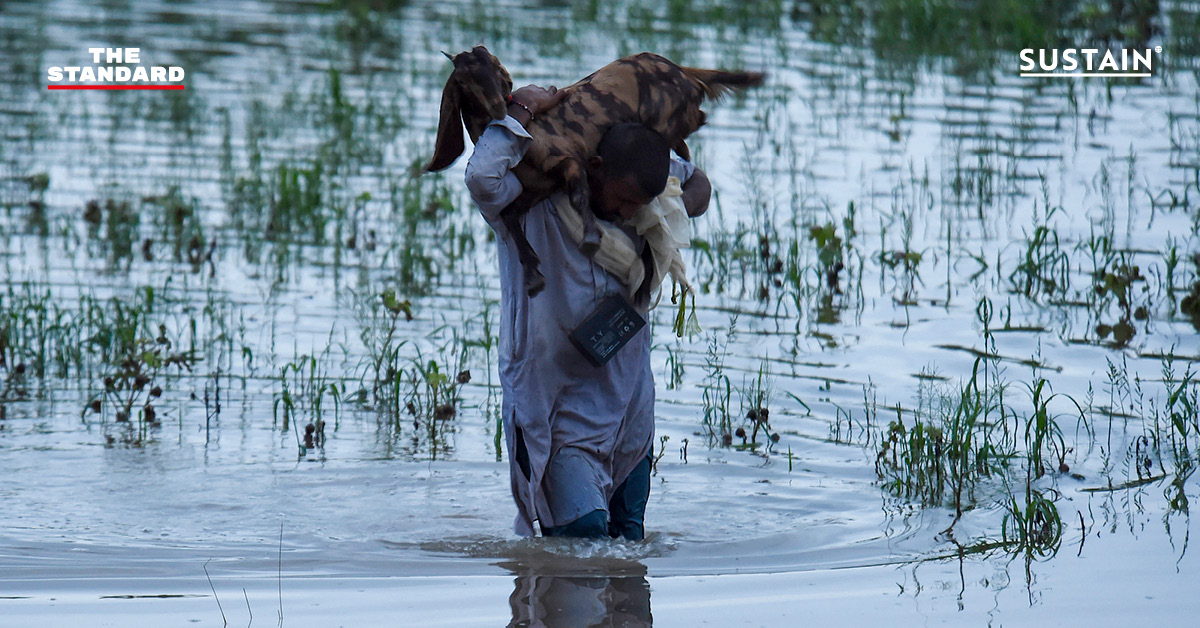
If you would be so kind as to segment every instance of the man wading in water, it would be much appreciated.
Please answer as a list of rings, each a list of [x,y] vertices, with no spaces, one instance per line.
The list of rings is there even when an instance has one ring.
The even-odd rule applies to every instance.
[[[531,299],[525,291],[523,268],[498,213],[523,191],[511,169],[521,161],[531,139],[523,124],[558,103],[565,94],[529,85],[513,92],[506,119],[491,122],[479,138],[465,171],[469,193],[497,235],[502,304],[499,337],[499,366],[502,389],[502,409],[513,495],[518,509],[514,530],[524,536],[534,535],[533,521],[538,521],[544,536],[644,538],[644,513],[649,493],[655,393],[650,364],[651,329],[643,327],[602,366],[593,366],[567,337],[606,297],[631,293],[621,280],[584,255],[559,218],[555,203],[566,197],[560,192],[533,206],[522,219],[527,238],[539,256],[546,283],[541,294]],[[588,170],[592,208],[597,216],[620,223],[663,192],[669,174],[683,183],[682,201],[690,218],[701,215],[707,209],[711,188],[706,175],[687,162],[672,159],[662,137],[640,124],[614,126],[604,137]],[[649,299],[643,297],[631,306],[644,320],[648,315]],[[632,228],[623,227],[638,252],[647,244]]]

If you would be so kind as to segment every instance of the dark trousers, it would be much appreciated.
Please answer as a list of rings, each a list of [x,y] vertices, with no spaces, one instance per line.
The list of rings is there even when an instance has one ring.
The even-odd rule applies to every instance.
[[[608,512],[597,509],[569,523],[559,526],[547,526],[543,528],[543,535],[548,537],[617,538],[622,537],[628,540],[640,541],[644,539],[644,517],[650,489],[651,458],[648,456],[637,465],[627,478],[616,490],[609,503]]]

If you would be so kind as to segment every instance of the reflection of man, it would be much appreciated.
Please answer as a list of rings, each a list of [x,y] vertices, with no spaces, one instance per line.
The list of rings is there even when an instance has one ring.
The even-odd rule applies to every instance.
[[[511,486],[518,510],[515,528],[520,535],[533,535],[535,519],[546,536],[619,537],[638,541],[644,537],[644,511],[650,487],[650,452],[653,435],[654,386],[650,366],[650,329],[643,328],[603,366],[593,367],[567,337],[609,295],[630,293],[627,286],[584,254],[559,219],[555,195],[534,206],[522,219],[526,236],[539,257],[546,284],[541,294],[531,299],[524,290],[523,267],[498,213],[523,190],[511,169],[522,159],[531,139],[522,125],[563,98],[564,93],[528,86],[513,92],[506,119],[492,122],[480,136],[466,170],[466,184],[482,214],[497,233],[501,288],[499,363],[503,395],[502,412],[510,464]],[[606,134],[588,168],[592,208],[598,216],[627,219],[662,192],[669,174],[683,182],[683,201],[690,217],[705,212],[711,189],[703,172],[682,161],[672,160],[664,140],[651,129],[635,124],[615,126]],[[644,250],[645,241],[630,229],[625,229],[636,249]],[[647,298],[632,305],[643,318],[648,314]]]
[[[631,628],[649,627],[653,625],[650,601],[650,585],[644,576],[645,568],[638,564],[640,575],[616,576],[574,577],[523,574],[515,578],[514,589],[509,601],[512,613],[511,627],[604,626],[623,626]]]

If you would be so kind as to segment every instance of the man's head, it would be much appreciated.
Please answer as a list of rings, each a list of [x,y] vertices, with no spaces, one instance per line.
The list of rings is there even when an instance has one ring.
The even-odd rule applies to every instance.
[[[642,206],[650,202],[664,190],[669,169],[669,147],[658,133],[638,123],[626,123],[614,126],[605,133],[598,147],[597,155],[589,160],[589,175],[592,209],[599,217],[609,219],[628,219]]]

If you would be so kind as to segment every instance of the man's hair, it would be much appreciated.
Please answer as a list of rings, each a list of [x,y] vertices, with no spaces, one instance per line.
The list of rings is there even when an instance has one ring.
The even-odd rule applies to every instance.
[[[665,188],[669,172],[670,150],[662,136],[653,130],[639,123],[623,123],[611,127],[601,139],[597,151],[602,160],[602,167],[607,177],[618,178],[632,178],[643,193],[650,198],[657,197]]]

